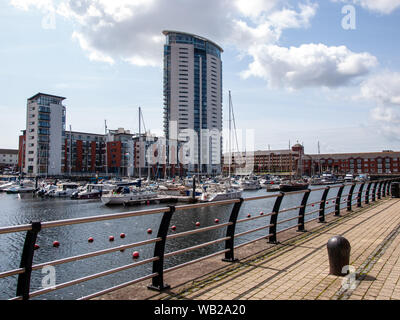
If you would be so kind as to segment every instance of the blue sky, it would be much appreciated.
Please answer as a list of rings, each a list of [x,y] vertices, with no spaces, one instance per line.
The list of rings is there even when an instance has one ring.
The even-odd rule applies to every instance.
[[[146,128],[162,135],[162,69],[163,29],[173,29],[191,32],[208,37],[223,46],[224,127],[227,127],[228,90],[231,90],[237,127],[255,131],[255,149],[285,149],[289,143],[303,142],[307,153],[317,153],[317,141],[321,141],[321,152],[364,152],[388,149],[399,150],[400,124],[400,58],[399,53],[400,1],[339,0],[325,1],[237,0],[203,1],[187,0],[183,9],[179,10],[182,0],[168,0],[169,8],[164,8],[159,0],[81,1],[14,0],[0,2],[0,85],[3,91],[0,106],[0,148],[17,148],[19,134],[25,127],[26,99],[38,92],[43,92],[67,97],[67,127],[72,124],[72,130],[99,133],[104,132],[104,120],[107,119],[108,128],[123,128],[138,131],[137,109],[142,107]],[[356,27],[353,31],[342,28],[343,5],[352,5],[355,11]]]

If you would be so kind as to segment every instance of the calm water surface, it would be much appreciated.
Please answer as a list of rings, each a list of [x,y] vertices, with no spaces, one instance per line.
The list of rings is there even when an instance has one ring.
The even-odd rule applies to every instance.
[[[143,216],[45,229],[39,232],[37,243],[40,247],[35,253],[34,264],[36,264],[99,250],[150,239],[156,236],[162,213]],[[17,195],[0,193],[0,227],[24,224],[34,221],[51,221],[146,209],[165,206],[165,204],[159,204],[130,207],[117,206],[109,207],[102,204],[100,200],[79,200],[38,198],[27,195],[21,198]],[[139,261],[153,256],[154,244],[118,252],[55,266],[57,284],[132,263],[132,251],[140,251]],[[42,295],[34,299],[75,299],[151,273],[152,263]],[[194,229],[198,220],[203,228],[214,224],[214,219],[218,218],[221,223],[227,222],[233,205],[219,206],[179,211],[174,214],[171,224],[177,227],[175,233]],[[0,235],[0,272],[18,268],[26,231]],[[225,236],[226,228],[219,229],[178,238],[167,241],[166,251],[170,252],[220,238]],[[164,261],[166,268],[224,249],[224,242],[168,258]],[[271,213],[275,198],[267,199],[244,202],[240,211],[239,219],[247,218],[247,214],[259,215],[260,211]],[[0,279],[0,300],[15,297],[17,276]],[[269,224],[270,216],[237,224],[236,233],[242,232]],[[290,208],[300,205],[303,194],[284,196],[280,209]],[[42,280],[45,275],[40,270],[32,271],[31,292],[42,288]],[[235,239],[235,245],[249,241],[268,234],[268,228]],[[270,194],[263,189],[255,191],[247,191],[243,193],[243,198]],[[279,214],[278,221],[290,218],[298,214],[298,209]],[[311,192],[308,203],[321,200],[322,190]],[[297,219],[278,225],[278,231],[296,225]],[[337,196],[338,187],[329,191],[328,198]],[[318,209],[316,205],[307,207],[306,213]],[[306,221],[318,217],[317,213],[306,216]],[[56,240],[60,242],[60,247],[54,248],[51,243]],[[89,236],[94,238],[94,243],[88,243]],[[348,193],[349,187],[345,186],[343,195]],[[111,235],[116,238],[112,243],[108,240]],[[146,232],[149,227],[154,231],[150,235]],[[118,236],[122,233],[127,234],[123,240]],[[357,185],[353,196],[355,197],[359,187]],[[341,208],[345,207],[346,203],[341,202]],[[330,208],[326,212],[332,212],[335,208]],[[334,205],[331,200],[328,206]]]

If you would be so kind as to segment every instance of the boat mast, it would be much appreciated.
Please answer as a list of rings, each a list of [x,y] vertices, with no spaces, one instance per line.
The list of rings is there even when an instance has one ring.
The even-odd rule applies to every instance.
[[[70,126],[70,145],[69,154],[70,152],[69,157],[69,175],[71,178],[71,174],[72,168],[71,169],[72,163],[72,127],[70,124],[69,128]]]
[[[321,168],[320,153],[320,144],[318,140],[318,155],[319,169],[319,173],[321,176]]]
[[[108,158],[107,143],[108,138],[107,131],[107,127],[106,120],[104,120],[105,124],[105,165],[106,169],[105,167],[106,176],[108,176],[108,163],[107,156]]]
[[[289,142],[289,151],[290,167],[290,180],[292,183],[292,170],[293,172],[292,167],[292,155],[290,147],[290,139]]]
[[[229,157],[229,165],[228,176],[230,179],[231,173],[231,162],[232,158],[231,145],[231,92],[229,89],[229,137],[228,141]]]
[[[140,154],[139,159],[139,179],[141,179],[141,159],[142,161],[141,156],[142,156],[141,153],[142,146],[141,145],[141,117],[140,119],[141,112],[141,108],[139,105],[139,156]]]

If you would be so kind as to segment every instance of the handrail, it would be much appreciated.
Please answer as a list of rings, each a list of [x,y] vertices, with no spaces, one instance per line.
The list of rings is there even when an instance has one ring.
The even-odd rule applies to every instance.
[[[149,263],[153,263],[153,269],[150,274],[126,282],[121,284],[80,298],[80,300],[90,299],[147,279],[152,279],[152,285],[148,288],[160,291],[170,287],[163,282],[163,274],[220,254],[225,254],[224,261],[235,262],[234,250],[262,239],[269,239],[269,243],[274,244],[278,243],[277,235],[287,230],[298,227],[298,231],[305,231],[304,224],[319,219],[320,222],[325,222],[325,216],[334,213],[339,216],[341,204],[347,201],[347,210],[351,212],[354,202],[360,208],[364,200],[364,204],[368,204],[388,195],[390,184],[398,179],[384,179],[376,181],[349,183],[323,187],[269,195],[244,198],[157,208],[79,218],[42,222],[36,222],[15,226],[0,227],[0,234],[27,231],[20,267],[12,270],[0,272],[0,279],[12,276],[18,275],[18,288],[16,296],[10,300],[24,300],[59,289]],[[42,229],[133,217],[146,215],[159,214],[163,215],[156,237],[149,239],[128,244],[32,265],[33,252],[37,234]],[[29,292],[30,282],[30,273],[49,265],[53,266],[85,259],[131,248],[147,245],[155,243],[154,256],[150,258],[59,284],[51,288],[46,288]],[[176,233],[168,234],[169,226],[173,214],[199,208],[234,204],[228,222],[218,224]],[[214,240],[198,244],[171,252],[165,253],[165,244],[167,240],[178,238],[222,228],[226,229],[226,235]],[[164,259],[225,241],[225,249],[169,268],[164,270]],[[243,202],[275,198],[275,202],[271,212],[238,219],[239,213]],[[254,228],[236,233],[235,228],[238,223],[244,223],[270,216],[269,223]],[[281,209],[282,198],[295,194],[304,194],[300,205],[288,208]],[[268,228],[267,235],[234,246],[234,239]],[[308,203],[309,195],[313,192],[323,190],[321,200]],[[281,220],[277,217],[282,213],[291,211],[299,209],[298,213]],[[277,226],[298,219],[296,224],[278,231]],[[328,193],[335,189],[338,189],[335,197],[327,198]],[[319,209],[306,212],[306,208],[319,204]],[[320,213],[317,217],[305,221],[305,217],[315,213]],[[350,186],[349,192],[343,196],[342,192],[345,186]],[[358,191],[354,191],[356,185],[360,185]],[[334,205],[326,206],[331,200]],[[330,211],[331,207],[336,209]]]

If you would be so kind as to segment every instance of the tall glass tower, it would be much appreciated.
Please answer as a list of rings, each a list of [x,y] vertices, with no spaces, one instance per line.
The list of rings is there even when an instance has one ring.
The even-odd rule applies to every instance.
[[[222,63],[221,58],[222,48],[210,40],[193,34],[168,30],[162,32],[166,37],[166,42],[164,46],[164,133],[168,143],[168,157],[170,165],[179,162],[184,162],[188,171],[192,173],[217,174],[221,173],[222,133]],[[177,149],[181,150],[179,155]]]

